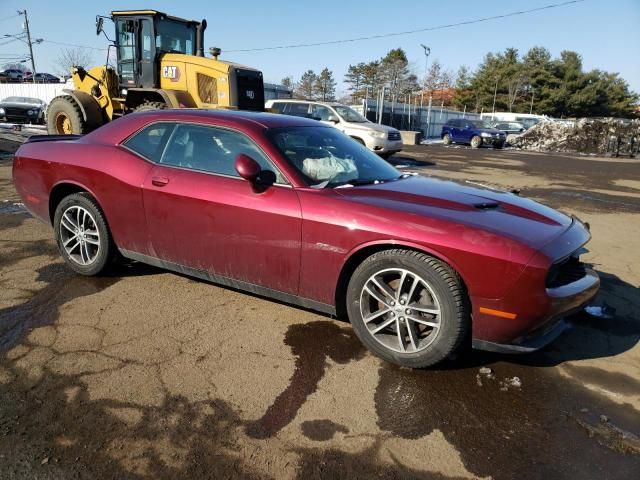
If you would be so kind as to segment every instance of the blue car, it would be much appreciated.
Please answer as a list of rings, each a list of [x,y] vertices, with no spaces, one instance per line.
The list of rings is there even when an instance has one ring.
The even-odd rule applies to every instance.
[[[473,148],[478,148],[484,145],[490,145],[498,149],[503,147],[506,139],[506,134],[499,130],[490,127],[489,124],[481,120],[461,119],[451,119],[442,127],[441,136],[445,145],[456,143],[469,144]]]

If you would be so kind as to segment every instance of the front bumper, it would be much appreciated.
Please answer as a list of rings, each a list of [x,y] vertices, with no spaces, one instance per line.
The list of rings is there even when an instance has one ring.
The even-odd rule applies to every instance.
[[[390,141],[385,139],[381,139],[373,138],[368,145],[368,148],[376,153],[396,153],[402,150],[403,146],[402,140]]]
[[[481,137],[483,145],[502,145],[504,144],[506,140],[506,136],[494,136],[492,137]]]
[[[553,341],[569,327],[564,317],[581,310],[596,296],[600,286],[600,279],[595,271],[587,268],[585,276],[571,283],[554,288],[547,288],[546,292],[549,299],[550,310],[537,329],[508,343],[493,342],[474,338],[472,342],[474,348],[484,350],[505,353],[527,353],[535,351],[544,347]]]

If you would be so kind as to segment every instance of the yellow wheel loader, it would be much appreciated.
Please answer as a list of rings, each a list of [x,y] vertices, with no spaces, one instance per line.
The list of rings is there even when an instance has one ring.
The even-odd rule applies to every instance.
[[[83,134],[125,114],[143,110],[169,108],[221,108],[264,111],[264,90],[262,73],[258,70],[218,59],[220,49],[211,49],[214,58],[204,58],[204,35],[206,20],[199,22],[174,17],[155,10],[111,11],[111,17],[97,16],[96,21],[96,34],[103,33],[104,18],[114,21],[116,39],[112,41],[116,54],[115,68],[109,65],[94,67],[88,70],[78,65],[72,71],[74,90],[65,90],[51,101],[47,110],[47,126],[49,134]]]

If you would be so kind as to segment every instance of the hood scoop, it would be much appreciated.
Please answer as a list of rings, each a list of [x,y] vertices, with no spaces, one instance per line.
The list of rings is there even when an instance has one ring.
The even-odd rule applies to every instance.
[[[499,203],[495,202],[480,202],[482,203],[477,203],[473,204],[474,207],[479,210],[494,210],[498,208],[499,207]]]

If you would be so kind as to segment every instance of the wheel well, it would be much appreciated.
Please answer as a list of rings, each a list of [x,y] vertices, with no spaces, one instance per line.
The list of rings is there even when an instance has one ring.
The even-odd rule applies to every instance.
[[[432,256],[448,266],[457,274],[469,302],[471,301],[469,297],[467,288],[463,278],[450,264],[443,259],[429,252],[410,247],[394,244],[379,244],[366,247],[354,253],[345,263],[340,273],[337,284],[335,294],[336,316],[340,319],[347,319],[346,299],[346,295],[350,279],[357,267],[367,258],[375,253],[386,250],[401,249],[419,252]]]
[[[167,103],[164,97],[158,91],[148,90],[139,91],[135,90],[130,90],[127,95],[126,100],[126,105],[129,110],[133,110],[142,104],[146,102],[156,102]]]
[[[362,138],[355,136],[351,136],[351,138],[360,143],[366,146],[366,144]]]
[[[49,199],[49,216],[52,225],[54,218],[56,209],[60,202],[66,197],[72,194],[77,193],[86,192],[86,189],[74,184],[65,183],[56,185],[50,194]]]

